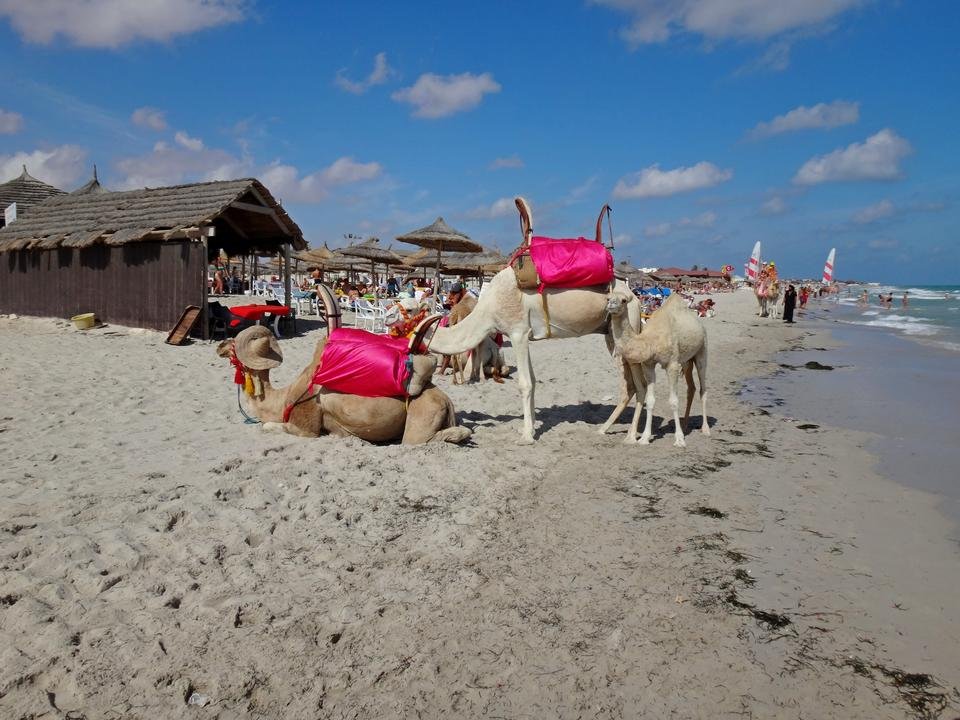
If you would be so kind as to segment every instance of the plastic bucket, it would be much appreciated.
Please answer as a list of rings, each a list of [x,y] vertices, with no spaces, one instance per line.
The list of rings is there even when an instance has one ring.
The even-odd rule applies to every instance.
[[[95,322],[95,313],[85,313],[73,316],[71,319],[75,326],[79,330],[84,330],[92,328]]]

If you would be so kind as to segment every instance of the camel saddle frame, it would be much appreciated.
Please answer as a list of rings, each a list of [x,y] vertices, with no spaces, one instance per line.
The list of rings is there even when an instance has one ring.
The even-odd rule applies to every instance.
[[[547,331],[547,338],[552,337],[549,308],[546,293],[542,292],[544,284],[538,273],[532,258],[531,243],[533,236],[532,222],[527,204],[522,198],[518,197],[514,200],[520,216],[522,239],[521,244],[511,256],[509,263],[514,272],[518,288],[525,290],[539,290]],[[613,238],[611,217],[612,209],[608,204],[604,204],[597,218],[595,229],[595,241],[599,244],[603,244],[602,229],[603,218],[606,214],[608,225],[609,245],[604,246],[609,250],[613,250]]]
[[[514,200],[519,213],[522,238],[521,244],[512,254],[509,264],[514,271],[519,289],[537,289],[541,287],[541,281],[530,255],[530,246],[533,235],[532,223],[529,211],[525,201],[518,197]],[[602,225],[605,214],[607,218],[609,242],[608,249],[613,249],[613,240],[611,216],[612,209],[608,204],[604,204],[597,218],[595,229],[595,242],[603,244]]]

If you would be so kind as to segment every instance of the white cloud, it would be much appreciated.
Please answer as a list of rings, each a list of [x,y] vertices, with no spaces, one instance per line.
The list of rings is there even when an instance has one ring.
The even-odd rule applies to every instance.
[[[298,169],[293,166],[276,163],[270,166],[261,173],[261,179],[275,197],[281,198],[285,202],[303,202],[307,203],[320,202],[326,198],[334,187],[375,179],[382,174],[382,166],[377,162],[359,163],[348,157],[341,157],[325,169],[301,177]]]
[[[25,165],[32,176],[44,182],[64,190],[70,190],[87,169],[85,165],[86,152],[80,146],[70,145],[63,145],[47,150],[36,150],[32,152],[19,152],[12,155],[0,155],[0,182],[5,182],[20,175]]]
[[[166,129],[167,125],[164,112],[152,107],[142,107],[137,109],[132,113],[131,118],[132,124],[159,132]]]
[[[615,198],[633,199],[652,197],[663,197],[714,186],[729,180],[734,176],[732,170],[723,170],[708,162],[701,162],[691,167],[682,167],[668,171],[660,170],[659,165],[653,165],[618,181],[613,192]]]
[[[334,81],[336,85],[348,92],[355,94],[364,94],[370,87],[386,83],[396,72],[388,65],[385,52],[380,52],[375,56],[374,67],[371,73],[362,81],[357,82],[349,80],[345,75],[345,69],[341,69],[337,74]]]
[[[13,134],[18,132],[22,129],[23,123],[22,115],[18,113],[10,111],[6,111],[0,108],[0,134]]]
[[[884,129],[872,136],[862,143],[855,143],[826,155],[815,157],[805,163],[798,171],[793,180],[796,184],[813,185],[826,182],[868,180],[892,180],[901,177],[900,161],[913,151],[910,143],[889,129]]]
[[[202,151],[204,149],[204,145],[201,139],[191,137],[181,130],[175,133],[174,139],[177,144],[186,149],[196,152]]]
[[[761,138],[783,133],[807,129],[822,128],[827,129],[855,123],[859,120],[859,103],[838,100],[828,104],[820,103],[811,107],[800,106],[783,115],[778,116],[768,122],[761,122],[749,132],[751,138]]]
[[[893,249],[899,247],[899,241],[891,238],[879,238],[877,239],[873,239],[868,242],[868,246],[872,249]]]
[[[785,201],[779,196],[774,196],[763,203],[761,210],[764,215],[776,215],[781,214],[787,211],[788,207]]]
[[[515,154],[510,156],[497,158],[488,166],[490,170],[522,168],[525,166],[524,161],[517,155]]]
[[[644,235],[647,237],[660,237],[668,235],[678,229],[687,227],[706,228],[711,227],[715,224],[717,217],[716,213],[709,211],[696,216],[682,218],[675,223],[665,222],[649,226],[644,229]]]
[[[672,231],[673,226],[670,222],[666,222],[648,226],[644,230],[644,235],[647,237],[661,237],[667,235]]]
[[[172,146],[164,142],[157,142],[151,153],[123,158],[116,163],[116,167],[123,177],[117,184],[118,189],[134,189],[182,184],[190,182],[232,179],[250,175],[252,169],[249,159],[238,158],[223,150],[202,148],[196,149]]]
[[[620,32],[623,37],[633,48],[642,44],[664,42],[677,33],[697,34],[712,40],[738,39],[765,40],[790,31],[808,30],[822,25],[866,1],[864,0],[728,0],[592,0],[597,4],[607,6],[624,12],[631,16],[631,24]]]
[[[431,73],[427,73],[420,76],[414,85],[394,92],[391,97],[396,101],[412,104],[415,108],[413,115],[417,117],[432,119],[444,117],[471,109],[479,105],[485,94],[500,92],[501,87],[489,72],[478,75],[467,73],[457,75],[441,76]]]
[[[894,204],[889,199],[885,199],[876,204],[863,208],[854,214],[853,221],[858,224],[869,224],[881,219],[892,216],[896,211]]]
[[[481,206],[471,210],[466,213],[467,217],[478,219],[490,219],[508,216],[516,212],[516,207],[514,198],[510,197],[505,197],[497,200],[489,206]]]
[[[567,203],[574,203],[579,201],[593,190],[598,180],[598,175],[593,175],[588,178],[582,183],[576,187],[572,188],[564,200]]]
[[[61,35],[76,46],[115,48],[137,40],[166,41],[175,36],[242,20],[245,15],[247,0],[45,0],[0,0],[0,17],[8,18],[13,28],[28,42],[48,44]]]

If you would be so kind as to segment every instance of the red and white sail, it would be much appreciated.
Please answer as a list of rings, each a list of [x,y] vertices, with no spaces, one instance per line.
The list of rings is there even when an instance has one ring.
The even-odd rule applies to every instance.
[[[751,255],[746,267],[746,278],[748,281],[755,282],[759,277],[761,253],[761,245],[760,241],[757,241],[754,247]]]
[[[832,248],[825,263],[825,265],[823,270],[822,283],[826,285],[833,284],[834,274],[835,248]]]

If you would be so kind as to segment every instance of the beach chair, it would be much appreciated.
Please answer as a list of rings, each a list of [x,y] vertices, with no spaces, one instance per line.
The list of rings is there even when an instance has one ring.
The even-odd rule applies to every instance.
[[[356,320],[355,326],[359,328],[368,330],[371,332],[377,332],[377,318],[375,308],[364,298],[360,298],[356,300],[355,306]]]

